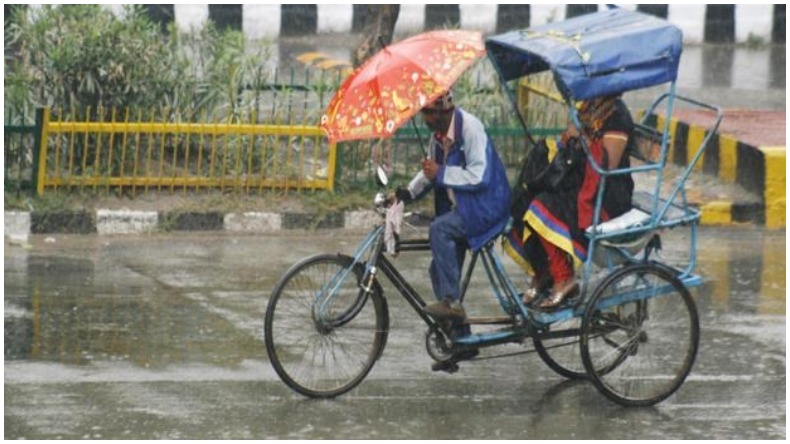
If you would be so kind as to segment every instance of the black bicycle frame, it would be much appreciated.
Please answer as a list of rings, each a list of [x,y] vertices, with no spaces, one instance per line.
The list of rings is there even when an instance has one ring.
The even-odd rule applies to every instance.
[[[438,324],[433,319],[424,313],[423,308],[427,303],[412,286],[407,281],[397,269],[395,265],[382,253],[382,246],[378,245],[376,252],[376,266],[390,281],[409,304],[417,313],[429,326],[434,326]],[[396,252],[430,251],[430,243],[428,239],[410,239],[396,242]],[[463,302],[474,270],[479,256],[482,250],[472,252],[469,264],[465,272],[460,291],[460,301]]]

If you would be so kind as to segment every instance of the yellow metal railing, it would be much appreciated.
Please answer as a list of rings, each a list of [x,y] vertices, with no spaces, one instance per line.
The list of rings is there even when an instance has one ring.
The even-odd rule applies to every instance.
[[[328,142],[322,130],[315,126],[289,125],[262,125],[250,123],[168,123],[154,122],[153,112],[147,122],[139,111],[133,122],[127,110],[120,118],[114,109],[109,122],[81,121],[51,121],[48,109],[45,114],[39,160],[37,193],[41,196],[47,188],[56,190],[60,188],[125,189],[134,194],[151,190],[230,189],[239,192],[248,193],[264,189],[333,190],[336,161],[336,145]]]
[[[524,116],[525,122],[530,128],[566,128],[568,120],[568,110],[564,100],[556,87],[553,77],[550,72],[546,72],[523,77],[518,81],[517,100],[519,111]]]

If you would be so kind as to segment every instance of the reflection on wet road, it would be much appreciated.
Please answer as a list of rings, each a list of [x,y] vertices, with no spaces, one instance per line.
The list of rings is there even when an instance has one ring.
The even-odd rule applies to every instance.
[[[269,365],[262,341],[263,315],[270,291],[280,274],[294,261],[318,251],[351,252],[361,233],[345,232],[291,233],[262,236],[187,234],[111,237],[83,236],[33,237],[29,248],[5,244],[5,268],[5,438],[15,439],[298,438],[423,438],[528,439],[545,438],[651,439],[780,439],[786,437],[785,233],[748,229],[704,229],[699,243],[699,271],[707,281],[695,294],[701,317],[701,347],[694,369],[683,387],[665,402],[648,409],[626,409],[609,402],[589,383],[564,382],[533,354],[467,363],[454,375],[432,373],[425,348],[422,323],[387,285],[392,330],[383,356],[360,387],[333,401],[313,401],[300,397],[280,382]],[[396,260],[416,289],[427,296],[426,255]],[[472,286],[468,310],[486,310],[492,302],[481,286]],[[670,261],[681,256],[680,234],[666,236],[664,256]],[[507,345],[501,351],[523,351],[530,347]]]

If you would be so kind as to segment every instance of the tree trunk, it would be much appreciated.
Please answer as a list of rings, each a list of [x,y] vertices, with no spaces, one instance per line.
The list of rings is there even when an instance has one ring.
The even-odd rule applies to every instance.
[[[382,48],[382,44],[387,45],[392,42],[395,24],[399,15],[400,5],[381,5],[376,4],[372,5],[363,5],[367,8],[364,15],[365,23],[362,31],[363,35],[362,40],[352,55],[352,63],[355,68],[359,66],[372,55],[378,52]]]

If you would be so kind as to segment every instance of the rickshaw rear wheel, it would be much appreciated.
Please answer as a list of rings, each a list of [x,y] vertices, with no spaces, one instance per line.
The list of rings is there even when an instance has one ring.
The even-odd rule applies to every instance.
[[[537,335],[533,337],[533,344],[538,355],[548,367],[558,374],[569,379],[587,379],[587,373],[581,358],[579,342],[579,334],[565,337],[549,338],[541,338]],[[581,320],[578,316],[550,325],[547,330],[557,332],[565,330],[579,330],[581,325]]]
[[[651,406],[669,397],[683,384],[694,363],[699,343],[699,323],[697,310],[693,300],[683,283],[666,268],[650,264],[637,264],[616,270],[599,285],[589,300],[583,316],[580,340],[582,360],[589,378],[602,393],[619,404],[626,406]]]
[[[568,319],[554,323],[547,328],[546,332],[567,332],[567,335],[553,338],[541,337],[537,335],[533,336],[533,342],[535,349],[539,356],[548,367],[561,376],[575,380],[588,379],[588,373],[582,358],[580,340],[582,319],[579,315]],[[601,333],[588,336],[588,342],[604,341],[605,337]],[[605,363],[600,364],[605,366],[597,371],[604,372],[608,369]]]

